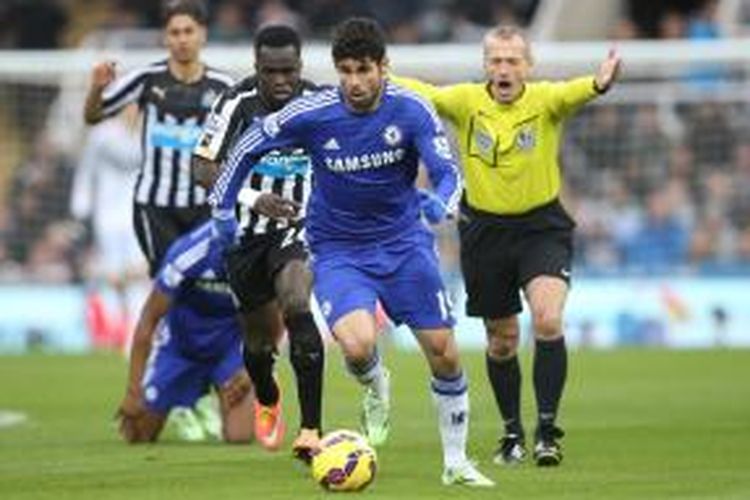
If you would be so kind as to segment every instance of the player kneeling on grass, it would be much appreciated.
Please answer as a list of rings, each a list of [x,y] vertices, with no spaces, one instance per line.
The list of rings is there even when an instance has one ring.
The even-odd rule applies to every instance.
[[[253,396],[252,385],[243,364],[241,349],[241,334],[236,311],[228,286],[221,257],[210,250],[211,224],[204,223],[172,244],[154,280],[153,287],[142,309],[132,344],[127,390],[118,410],[121,436],[130,443],[156,441],[172,408],[190,407],[213,386],[218,391],[222,421],[222,436],[226,442],[250,442],[253,432]]]

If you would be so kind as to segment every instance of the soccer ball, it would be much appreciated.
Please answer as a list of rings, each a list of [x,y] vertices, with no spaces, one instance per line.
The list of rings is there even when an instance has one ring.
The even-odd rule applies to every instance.
[[[363,436],[353,431],[347,430],[336,430],[325,435],[321,441],[321,450],[312,458],[312,474],[315,481],[325,489],[333,491],[360,491],[367,487],[374,479],[377,468],[376,453]]]

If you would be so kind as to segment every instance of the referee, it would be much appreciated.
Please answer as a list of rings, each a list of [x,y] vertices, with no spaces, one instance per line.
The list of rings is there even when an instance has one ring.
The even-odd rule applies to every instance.
[[[573,221],[559,202],[560,170],[557,159],[563,122],[585,103],[606,92],[616,80],[622,60],[612,50],[596,74],[561,82],[527,82],[533,63],[529,42],[516,27],[501,26],[488,31],[483,40],[485,82],[460,84],[439,88],[415,80],[397,77],[393,80],[422,94],[431,100],[442,117],[452,123],[456,131],[465,174],[465,189],[459,225],[462,270],[468,295],[467,314],[483,318],[488,340],[486,359],[487,372],[506,431],[494,458],[497,464],[516,464],[526,459],[525,436],[520,414],[521,374],[517,354],[519,339],[518,315],[522,309],[520,290],[524,293],[531,310],[535,341],[533,377],[538,412],[533,456],[539,466],[557,466],[563,458],[559,441],[564,432],[555,424],[567,370],[567,355],[562,328],[562,316],[571,276]]]
[[[230,76],[207,67],[200,59],[200,51],[205,42],[207,16],[204,6],[196,0],[175,0],[167,3],[164,12],[164,41],[169,53],[169,59],[133,70],[115,81],[115,64],[110,61],[98,64],[93,68],[90,87],[85,104],[84,116],[87,123],[94,124],[117,113],[130,103],[136,102],[143,115],[142,138],[143,158],[134,193],[134,225],[139,244],[149,263],[149,270],[152,278],[159,267],[163,256],[173,240],[209,216],[205,190],[194,183],[190,167],[191,152],[201,133],[201,128],[214,100],[233,83]]]

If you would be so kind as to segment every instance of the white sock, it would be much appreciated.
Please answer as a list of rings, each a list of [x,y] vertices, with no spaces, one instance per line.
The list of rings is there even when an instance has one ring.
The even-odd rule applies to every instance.
[[[455,467],[466,462],[466,445],[468,432],[469,414],[469,403],[466,379],[462,372],[458,377],[451,379],[433,377],[431,387],[438,414],[439,429],[442,442],[445,468]]]

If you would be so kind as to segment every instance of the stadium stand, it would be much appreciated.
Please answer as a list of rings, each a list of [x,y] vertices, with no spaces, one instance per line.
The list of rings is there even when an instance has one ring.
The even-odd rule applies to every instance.
[[[295,22],[310,39],[327,37],[327,27],[349,13],[378,13],[395,41],[391,53],[396,71],[444,84],[481,77],[481,59],[477,44],[486,23],[514,20],[526,23],[535,42],[538,78],[557,78],[590,72],[612,44],[604,39],[617,38],[626,63],[625,79],[615,92],[591,105],[568,125],[561,159],[566,179],[565,203],[578,222],[576,272],[585,276],[750,275],[750,104],[747,95],[750,41],[736,36],[747,32],[750,1],[697,2],[702,8],[649,12],[648,23],[634,13],[637,2],[611,2],[620,8],[608,10],[599,41],[556,41],[571,31],[570,9],[551,9],[556,2],[514,1],[498,11],[486,10],[487,2],[362,0],[354,2],[323,1],[212,1],[212,44],[204,59],[239,76],[251,70],[250,38],[258,24],[269,21]],[[90,66],[101,58],[115,56],[122,70],[162,57],[153,9],[131,2],[101,2],[88,13],[89,1],[64,2],[67,24],[59,39],[68,49],[42,52],[20,50],[18,40],[5,36],[0,42],[7,49],[0,58],[0,178],[0,283],[85,283],[92,240],[85,225],[78,224],[69,213],[70,186],[87,132],[79,115]],[[327,44],[312,42],[304,55],[306,75],[316,80],[333,81]],[[445,273],[458,279],[455,231],[449,226],[441,230]],[[662,26],[661,40],[644,40],[650,26]],[[8,22],[8,7],[0,8],[0,25]],[[593,8],[579,16],[604,14]]]

